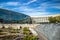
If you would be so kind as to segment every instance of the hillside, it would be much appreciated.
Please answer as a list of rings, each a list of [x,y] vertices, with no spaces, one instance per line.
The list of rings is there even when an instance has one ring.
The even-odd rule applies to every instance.
[[[9,10],[4,9],[0,9],[0,23],[30,23],[31,21],[31,20],[30,16],[20,13]],[[30,21],[27,21],[28,20]]]

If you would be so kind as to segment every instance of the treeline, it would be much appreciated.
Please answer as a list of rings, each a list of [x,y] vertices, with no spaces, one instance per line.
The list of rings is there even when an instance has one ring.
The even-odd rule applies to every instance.
[[[60,16],[57,16],[53,17],[49,17],[48,19],[50,23],[60,23]]]

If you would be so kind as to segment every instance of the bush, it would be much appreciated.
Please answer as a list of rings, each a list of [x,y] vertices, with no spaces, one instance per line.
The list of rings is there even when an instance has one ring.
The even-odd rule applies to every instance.
[[[25,27],[24,26],[23,31],[30,31],[29,28]]]
[[[20,33],[20,31],[16,29],[12,29],[11,31],[10,29],[10,33]]]
[[[50,23],[60,23],[60,16],[55,16],[57,17],[49,17],[48,19]]]
[[[0,30],[0,32],[3,32],[3,30]]]
[[[56,18],[54,17],[49,17],[48,19],[50,23],[56,23]]]
[[[38,36],[29,35],[27,36],[26,36],[22,39],[25,40],[38,40],[37,37]]]
[[[8,33],[2,32],[0,32],[0,35],[4,35]]]
[[[23,34],[27,34],[26,35],[30,33],[30,32],[29,28],[25,27],[23,29]]]

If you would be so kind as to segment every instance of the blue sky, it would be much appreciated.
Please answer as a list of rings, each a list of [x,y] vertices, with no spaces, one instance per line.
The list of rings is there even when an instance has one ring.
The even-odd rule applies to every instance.
[[[42,16],[55,14],[60,14],[60,0],[0,0],[0,8],[2,8],[14,11],[26,14],[32,16]]]

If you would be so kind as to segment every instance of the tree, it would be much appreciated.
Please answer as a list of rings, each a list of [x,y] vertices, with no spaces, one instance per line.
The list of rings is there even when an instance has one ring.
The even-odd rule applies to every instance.
[[[56,17],[58,24],[60,21],[60,16],[58,16]]]
[[[56,23],[56,17],[49,17],[48,19],[50,23]]]
[[[56,17],[53,17],[52,22],[53,20],[53,24],[54,23],[58,22],[56,21]]]

